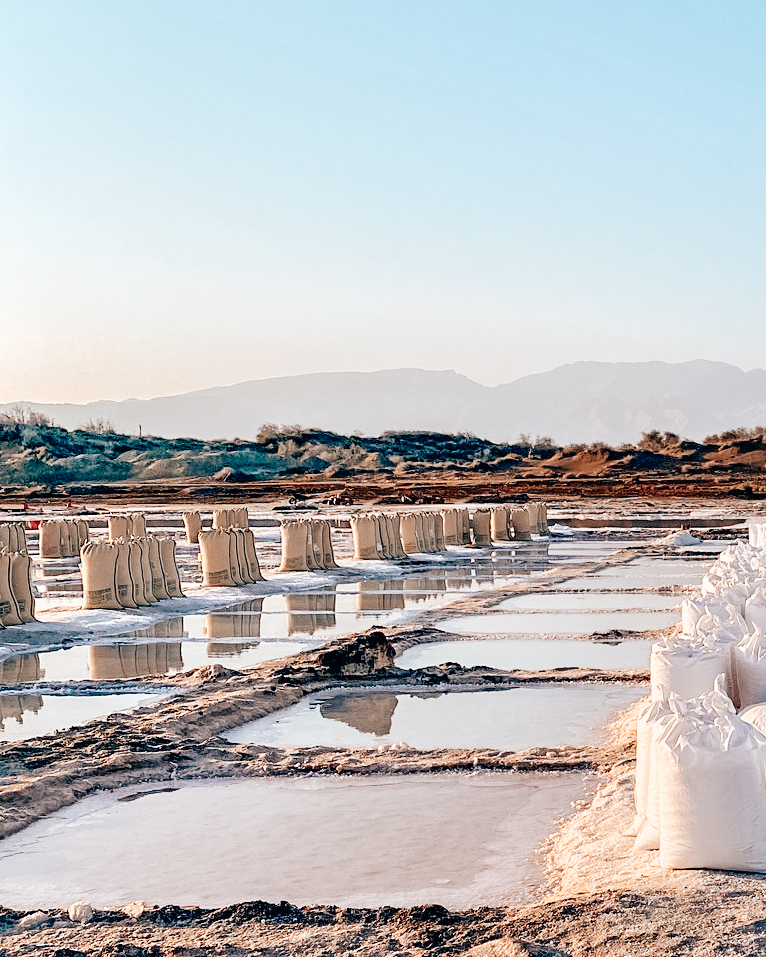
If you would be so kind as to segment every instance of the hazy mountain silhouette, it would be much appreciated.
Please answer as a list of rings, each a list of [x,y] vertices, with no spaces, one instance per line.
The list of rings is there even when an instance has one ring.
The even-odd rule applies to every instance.
[[[209,439],[238,437],[252,439],[262,423],[294,424],[346,433],[379,434],[386,430],[468,431],[497,442],[513,441],[522,433],[552,436],[558,443],[603,441],[613,444],[638,441],[642,432],[654,429],[674,432],[698,441],[711,433],[734,427],[766,424],[766,370],[745,371],[725,363],[697,360],[683,363],[646,362],[628,363],[576,362],[495,387],[486,387],[452,371],[405,369],[370,372],[324,373],[258,380],[150,400],[100,401],[81,405],[25,403],[67,429],[78,428],[89,420],[108,419],[118,432],[151,434],[172,437],[188,436]]]

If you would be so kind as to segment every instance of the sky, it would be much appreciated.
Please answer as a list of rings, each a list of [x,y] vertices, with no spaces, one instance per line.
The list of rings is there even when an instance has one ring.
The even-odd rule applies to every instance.
[[[453,369],[490,386],[581,359],[611,361],[717,359],[745,368],[766,367],[766,110],[766,5],[760,0],[554,0],[0,0],[0,402],[148,398],[251,379],[311,372],[395,368]]]

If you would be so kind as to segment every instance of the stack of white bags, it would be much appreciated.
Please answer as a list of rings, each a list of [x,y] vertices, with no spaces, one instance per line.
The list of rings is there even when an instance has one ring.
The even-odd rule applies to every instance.
[[[675,868],[705,868],[766,872],[766,546],[739,543],[726,549],[705,575],[698,595],[683,602],[681,626],[676,633],[653,646],[651,664],[652,698],[639,714],[637,736],[635,847],[639,850],[659,849],[660,866]]]
[[[0,627],[5,627],[22,624],[34,620],[34,595],[31,583],[31,560],[27,550],[24,526],[20,523],[5,523],[0,526]]]
[[[129,516],[125,515],[110,516],[108,523],[110,540],[106,542],[87,541],[80,547],[80,564],[83,586],[83,610],[134,608],[147,606],[168,598],[182,597],[180,577],[176,561],[176,544],[173,538],[158,538],[147,534],[145,518],[140,512]]]

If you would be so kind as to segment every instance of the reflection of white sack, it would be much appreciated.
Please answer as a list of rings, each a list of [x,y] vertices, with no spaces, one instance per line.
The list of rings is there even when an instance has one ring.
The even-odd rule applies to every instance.
[[[199,532],[200,558],[203,575],[203,587],[210,587],[233,586],[234,582],[231,575],[231,569],[229,555],[229,537],[223,529],[213,529]]]
[[[202,530],[202,521],[200,513],[196,511],[182,513],[188,544],[197,544],[199,532]]]
[[[110,540],[115,541],[119,539],[128,540],[132,533],[132,524],[127,516],[121,515],[117,515],[108,517],[108,536]]]
[[[83,587],[83,609],[120,609],[122,606],[117,596],[116,577],[117,550],[115,546],[103,543],[97,544],[87,542],[81,550],[81,567]]]
[[[350,521],[354,548],[354,560],[379,560],[377,532],[377,524],[372,516],[357,515],[351,517]]]
[[[483,510],[477,510],[473,516],[473,528],[474,544],[478,546],[485,547],[491,546],[490,515],[489,511]]]
[[[307,571],[307,529],[305,523],[298,521],[285,521],[280,524],[281,544],[281,563],[278,570],[280,572]]]
[[[165,585],[165,589],[169,597],[184,597],[181,588],[179,571],[177,566],[176,557],[176,543],[174,539],[170,538],[160,538],[158,542],[160,561]]]
[[[117,557],[115,571],[115,581],[118,600],[123,607],[136,608],[137,604],[134,598],[134,584],[130,572],[129,552],[130,548],[125,540],[110,542],[117,550]]]
[[[652,698],[656,700],[673,693],[684,699],[695,698],[713,690],[718,675],[726,673],[729,660],[728,648],[722,647],[707,647],[698,640],[679,635],[653,643],[651,655],[651,676]]]
[[[730,704],[728,714],[724,709],[726,696],[721,692],[719,709],[712,713],[686,709],[686,703],[671,696],[669,703],[675,718],[666,724],[658,738],[655,753],[660,800],[660,866],[676,868],[702,868],[762,872],[766,871],[766,780],[764,776],[762,753],[766,740],[735,714]]]
[[[20,552],[15,552],[10,555],[10,577],[12,590],[19,616],[24,623],[34,621],[34,597],[31,585],[31,560],[28,554]]]

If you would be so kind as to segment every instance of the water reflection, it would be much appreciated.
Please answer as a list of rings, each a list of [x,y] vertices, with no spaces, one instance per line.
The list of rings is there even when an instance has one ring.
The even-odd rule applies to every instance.
[[[400,610],[405,608],[405,600],[403,592],[406,586],[400,579],[385,581],[365,581],[359,582],[357,594],[356,608],[358,612],[374,612]]]
[[[0,686],[10,686],[37,681],[44,677],[44,672],[41,668],[38,654],[24,654],[0,662]]]
[[[365,696],[339,695],[321,703],[320,712],[323,718],[342,722],[348,726],[366,734],[373,734],[377,736],[384,736],[390,733],[393,715],[397,705],[397,696],[388,694],[372,694]]]
[[[157,642],[149,644],[121,644],[110,646],[91,646],[88,650],[88,670],[92,680],[122,680],[148,676],[165,675],[173,671],[183,670],[183,663],[180,643],[169,643]]]
[[[287,619],[287,633],[289,637],[295,634],[311,634],[318,630],[332,628],[336,625],[335,608],[336,595],[334,589],[325,592],[289,594],[285,595],[285,608]]]
[[[12,718],[18,725],[22,725],[24,713],[36,714],[43,708],[43,700],[41,696],[36,694],[10,695],[3,693],[0,697],[0,731],[5,730],[5,722]]]
[[[247,643],[222,643],[224,642],[208,643],[206,646],[206,652],[212,658],[231,658],[238,657],[247,651],[257,648],[261,643],[256,641]]]

